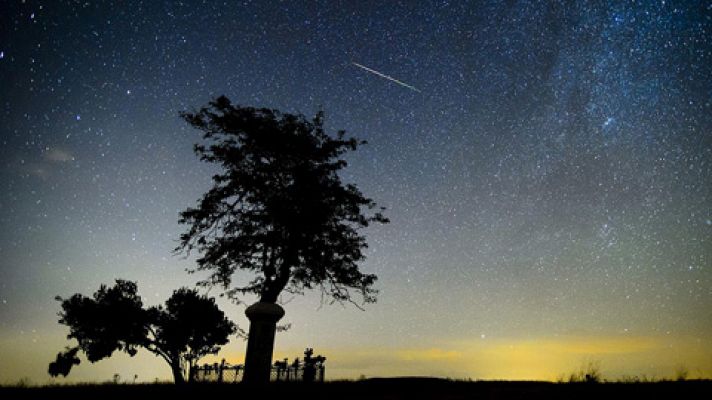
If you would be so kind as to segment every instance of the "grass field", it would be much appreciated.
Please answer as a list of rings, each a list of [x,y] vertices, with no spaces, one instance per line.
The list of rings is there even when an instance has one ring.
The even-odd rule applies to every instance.
[[[273,383],[263,387],[249,386],[241,384],[194,384],[179,386],[168,384],[89,384],[31,387],[6,386],[0,388],[0,399],[6,400],[23,399],[97,399],[102,400],[119,399],[130,400],[153,399],[265,399],[270,398],[290,400],[303,399],[445,399],[597,399],[602,400],[625,399],[703,399],[712,398],[712,381],[706,380],[671,381],[636,383],[565,383],[498,381],[455,381],[432,378],[384,378],[359,381],[339,381],[316,384],[288,383]]]

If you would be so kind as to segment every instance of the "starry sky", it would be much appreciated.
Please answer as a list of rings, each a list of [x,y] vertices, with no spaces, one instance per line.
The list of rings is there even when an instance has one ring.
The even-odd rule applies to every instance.
[[[58,324],[56,295],[88,294],[117,277],[137,281],[146,304],[160,304],[176,287],[194,285],[200,277],[185,273],[195,260],[171,254],[179,236],[178,213],[193,204],[210,185],[214,167],[198,161],[191,150],[200,135],[179,118],[179,111],[194,110],[223,93],[235,103],[311,115],[323,108],[329,130],[343,129],[370,143],[351,155],[343,177],[387,209],[390,224],[365,230],[370,246],[361,270],[378,275],[379,301],[365,310],[321,304],[318,294],[283,298],[290,330],[276,336],[276,358],[299,356],[308,345],[327,357],[327,377],[422,375],[480,379],[555,379],[593,361],[610,380],[625,376],[671,377],[683,366],[694,377],[712,377],[712,3],[705,1],[480,1],[466,2],[80,1],[3,0],[0,21],[0,382],[48,382],[47,365],[66,344],[67,328]],[[65,381],[104,381],[119,373],[123,379],[170,379],[170,369],[160,360],[144,352],[133,359],[121,354],[95,364],[84,361]],[[238,364],[243,358],[245,343],[236,337],[218,356]],[[243,306],[219,301],[226,313],[243,328],[248,328]],[[401,84],[368,71],[356,63],[398,80]]]

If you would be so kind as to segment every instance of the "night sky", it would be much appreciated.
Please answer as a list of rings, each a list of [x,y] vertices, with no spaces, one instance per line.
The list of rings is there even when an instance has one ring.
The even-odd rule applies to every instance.
[[[0,8],[0,384],[27,378],[36,383],[48,382],[47,365],[68,342],[66,327],[58,324],[56,295],[89,294],[118,277],[136,281],[146,304],[159,304],[181,285],[193,286],[201,277],[185,273],[195,261],[171,254],[180,233],[179,212],[196,203],[216,169],[197,160],[191,147],[201,136],[178,117],[180,111],[194,110],[223,93],[235,103],[311,115],[323,108],[330,131],[344,129],[369,143],[350,155],[343,177],[386,208],[392,223],[365,231],[370,247],[361,270],[378,275],[379,302],[366,309],[320,304],[318,293],[283,300],[291,330],[277,335],[276,357],[298,357],[307,345],[327,357],[327,377],[426,375],[479,379],[554,379],[594,360],[608,379],[631,375],[671,377],[684,365],[692,377],[712,378],[712,3],[705,1],[620,1],[364,2],[34,1],[6,0]],[[116,373],[129,380],[170,379],[169,367],[145,351],[133,359],[121,354],[92,365],[85,359],[66,380],[108,380]],[[218,355],[235,364],[243,359],[245,342],[236,338]],[[221,300],[221,307],[243,328],[248,328],[243,307]]]

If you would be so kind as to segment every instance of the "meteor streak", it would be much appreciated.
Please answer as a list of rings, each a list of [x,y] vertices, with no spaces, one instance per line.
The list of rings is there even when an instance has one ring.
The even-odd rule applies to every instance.
[[[358,67],[376,75],[396,83],[397,84],[412,90],[420,93],[421,91],[413,86],[387,75],[355,62],[352,62],[352,64]]]

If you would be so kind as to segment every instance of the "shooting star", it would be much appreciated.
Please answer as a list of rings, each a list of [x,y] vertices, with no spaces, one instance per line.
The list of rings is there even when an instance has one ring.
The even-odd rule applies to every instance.
[[[355,62],[352,62],[352,64],[358,67],[376,75],[391,81],[397,84],[417,92],[421,93],[421,91],[413,86],[387,75]]]

